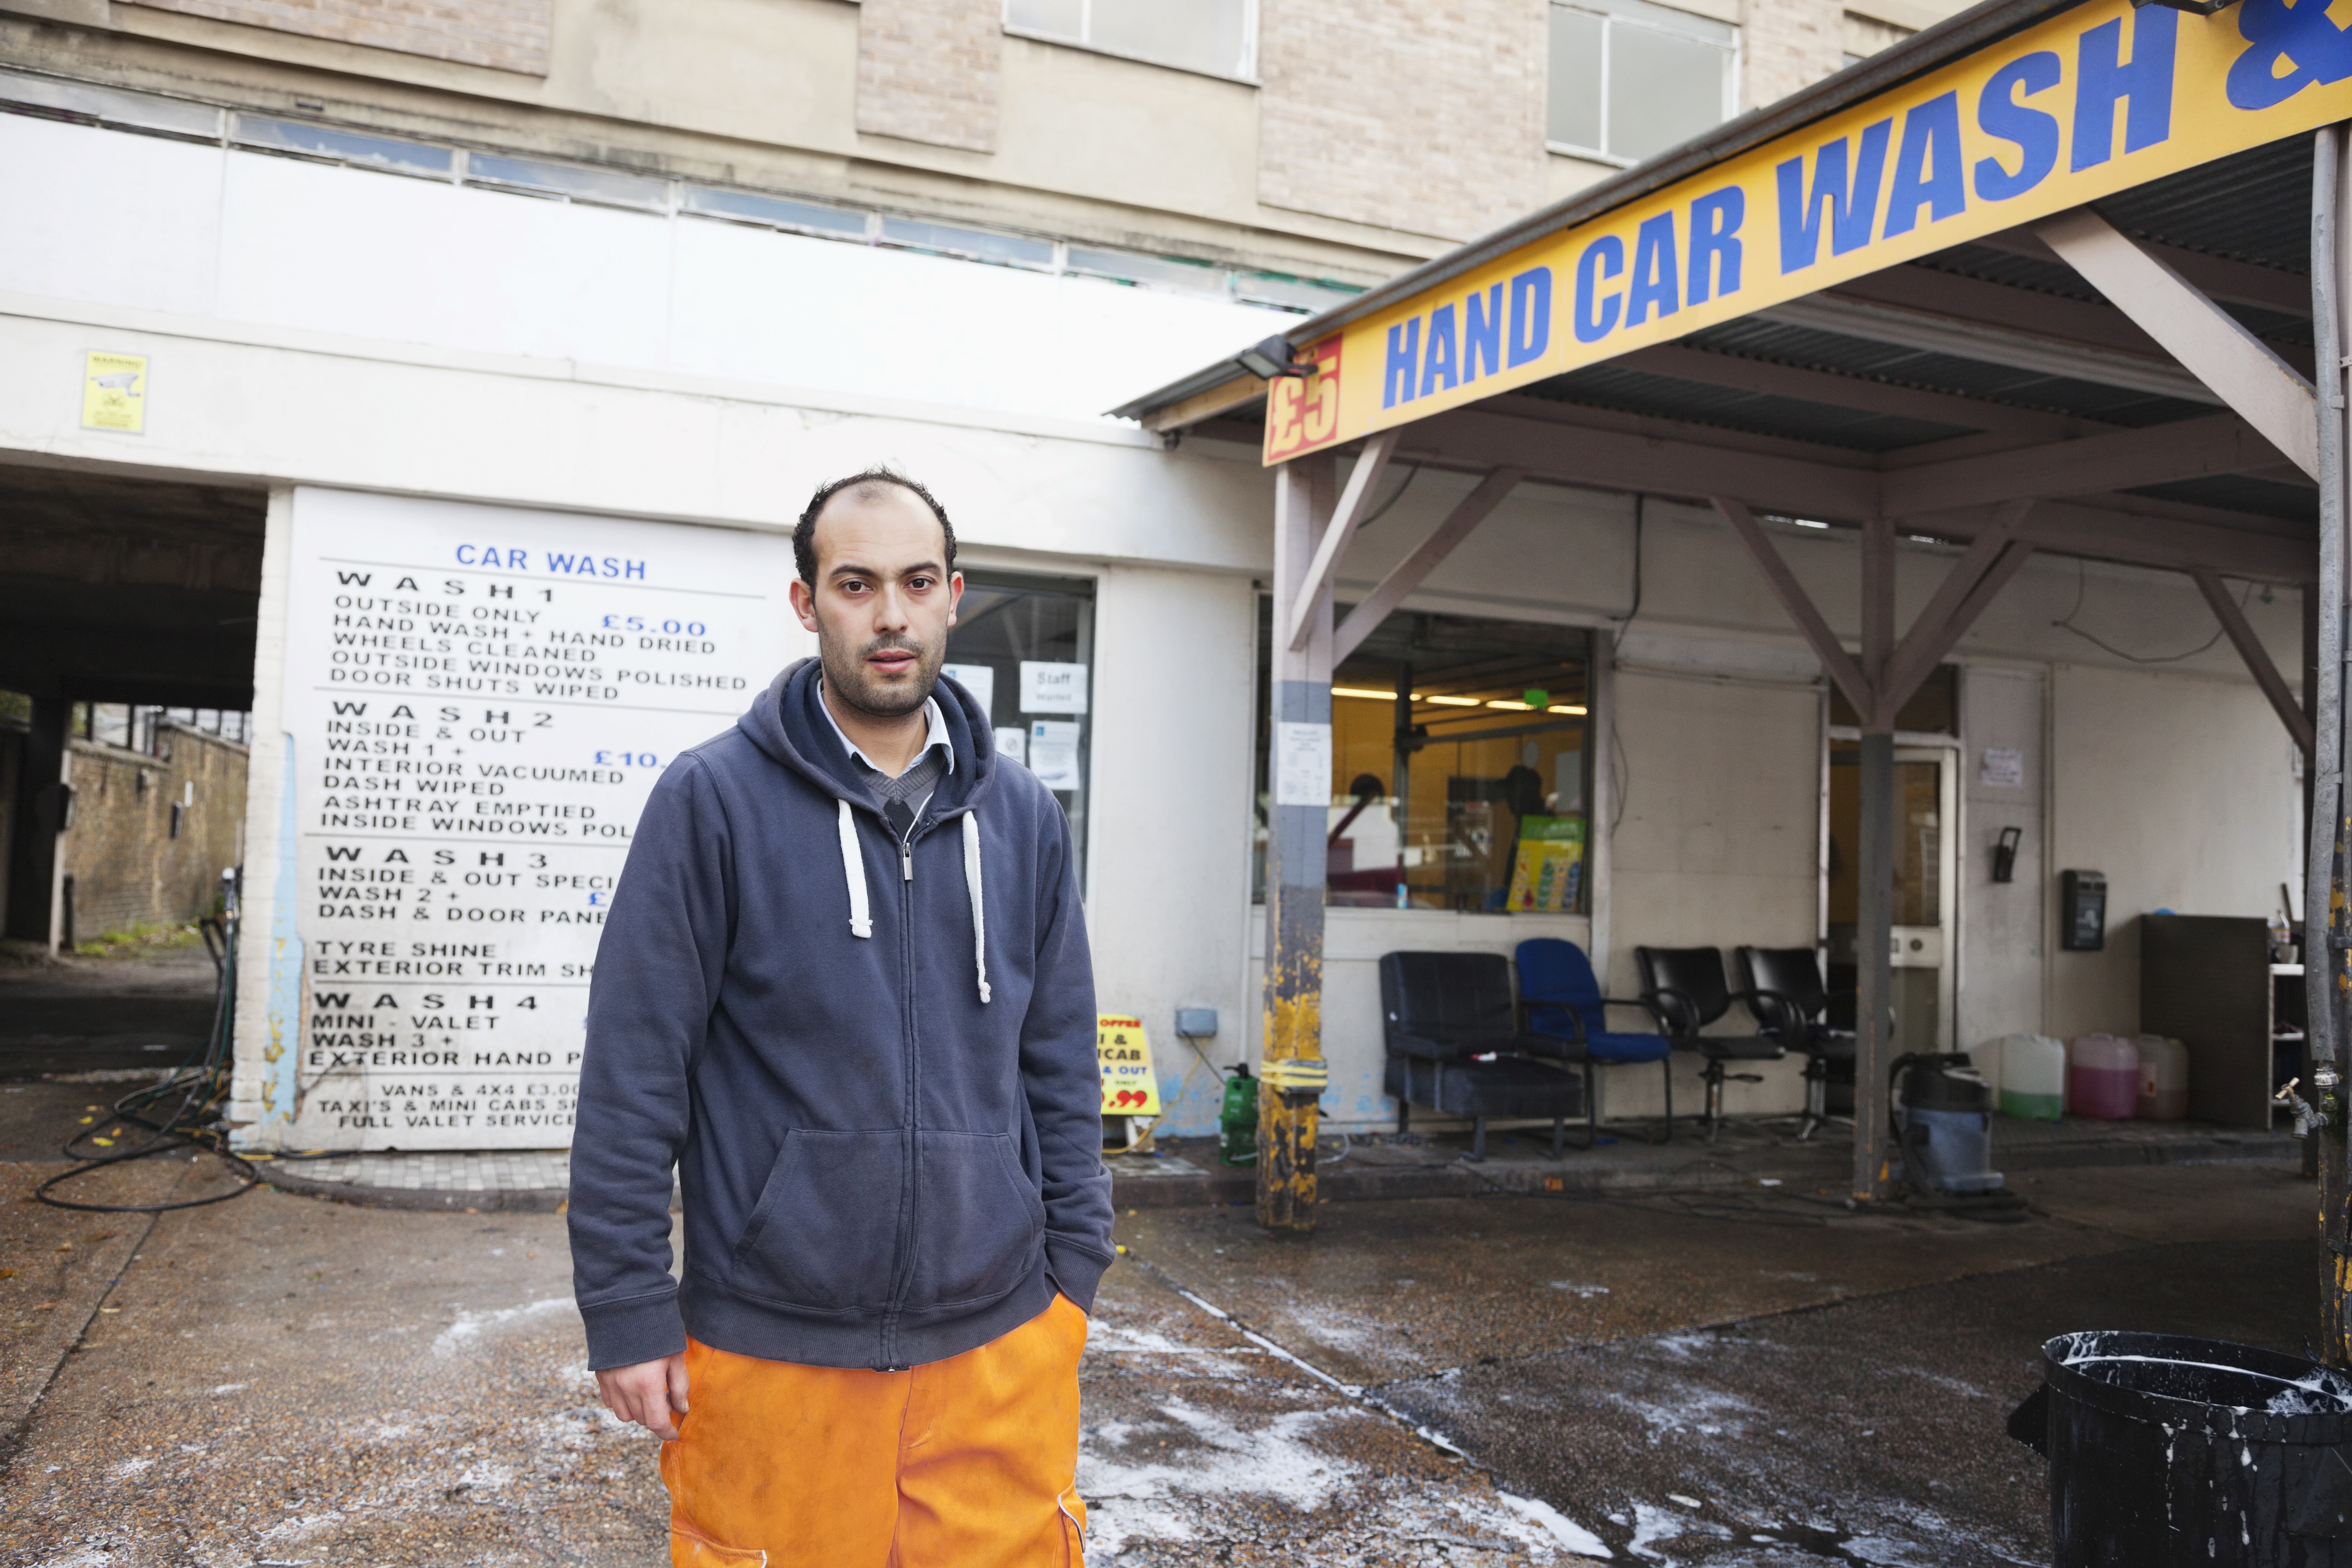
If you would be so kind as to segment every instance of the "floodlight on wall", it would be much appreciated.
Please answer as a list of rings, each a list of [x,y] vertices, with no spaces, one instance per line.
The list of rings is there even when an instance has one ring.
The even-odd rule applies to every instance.
[[[1292,346],[1286,338],[1276,335],[1269,337],[1235,355],[1235,363],[1250,374],[1266,381],[1286,376],[1304,376],[1314,373],[1318,367],[1314,361],[1294,361]]]

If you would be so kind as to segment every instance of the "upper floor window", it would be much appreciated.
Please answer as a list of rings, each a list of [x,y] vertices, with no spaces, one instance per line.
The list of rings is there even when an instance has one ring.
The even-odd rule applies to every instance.
[[[1548,139],[1559,149],[1629,164],[1654,156],[1727,120],[1733,110],[1738,30],[1735,26],[1641,0],[1577,0],[1550,6]]]
[[[1005,25],[1013,30],[1147,61],[1223,77],[1245,79],[1254,76],[1256,0],[1006,0]]]

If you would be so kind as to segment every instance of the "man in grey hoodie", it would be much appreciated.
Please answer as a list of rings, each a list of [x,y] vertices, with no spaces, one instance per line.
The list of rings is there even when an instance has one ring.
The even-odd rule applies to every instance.
[[[879,469],[823,487],[800,520],[793,600],[821,654],[785,669],[731,730],[680,755],[656,784],[638,826],[602,938],[590,1000],[568,1211],[578,1300],[605,1405],[663,1437],[675,1563],[910,1568],[1076,1563],[1084,1509],[1076,1493],[1076,1359],[1098,1278],[1113,1258],[1109,1180],[1101,1164],[1093,982],[1067,821],[1048,790],[994,750],[988,713],[940,670],[962,587],[947,513],[919,483]],[[671,1169],[684,1196],[685,1267],[670,1277]]]

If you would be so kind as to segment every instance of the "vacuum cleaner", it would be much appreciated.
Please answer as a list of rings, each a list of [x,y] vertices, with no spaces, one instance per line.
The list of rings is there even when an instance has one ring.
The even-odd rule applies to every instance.
[[[1913,1053],[1898,1057],[1891,1067],[1892,1123],[1915,1206],[1940,1209],[1988,1219],[2022,1219],[2026,1207],[2023,1198],[2004,1189],[2004,1178],[1990,1163],[1990,1129],[1994,1093],[1965,1055]]]

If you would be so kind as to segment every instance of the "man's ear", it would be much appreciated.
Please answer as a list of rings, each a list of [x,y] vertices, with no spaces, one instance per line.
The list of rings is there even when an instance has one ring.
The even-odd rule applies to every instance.
[[[952,626],[957,624],[957,611],[965,588],[964,580],[961,572],[951,572],[950,580],[950,605],[946,625]]]
[[[795,577],[789,585],[790,597],[794,612],[804,629],[814,634],[821,631],[814,606],[814,590],[803,581]]]

